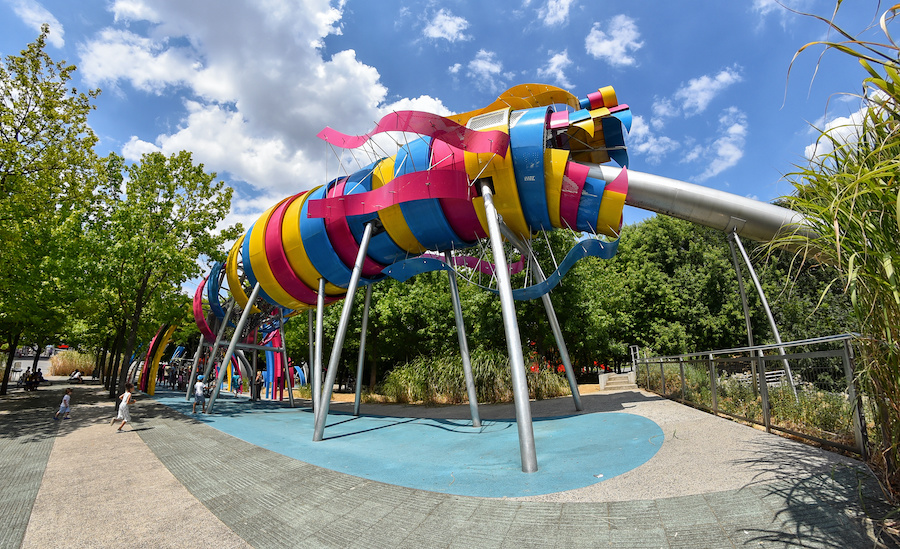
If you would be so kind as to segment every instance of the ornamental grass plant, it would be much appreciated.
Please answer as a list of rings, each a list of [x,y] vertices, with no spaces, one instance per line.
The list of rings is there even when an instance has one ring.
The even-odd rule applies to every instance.
[[[859,99],[863,108],[844,125],[822,130],[809,163],[787,175],[794,187],[794,193],[785,198],[788,207],[804,214],[808,224],[802,230],[774,241],[770,246],[798,251],[798,263],[811,259],[833,266],[838,274],[833,283],[842,285],[849,294],[861,331],[857,344],[862,354],[857,360],[857,376],[875,414],[875,430],[869,434],[873,439],[873,459],[895,495],[900,493],[900,279],[897,271],[900,267],[900,136],[900,51],[889,33],[888,27],[900,10],[900,3],[885,11],[878,23],[888,42],[879,43],[857,38],[835,25],[834,20],[812,15],[825,23],[836,40],[812,42],[800,49],[797,54],[817,45],[856,58],[867,73]],[[842,5],[838,1],[834,14]]]

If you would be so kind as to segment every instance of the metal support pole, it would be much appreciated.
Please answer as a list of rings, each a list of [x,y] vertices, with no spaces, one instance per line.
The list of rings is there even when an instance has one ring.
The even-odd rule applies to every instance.
[[[313,385],[312,383],[311,376],[313,372],[315,357],[315,345],[314,322],[314,313],[312,309],[307,311],[308,329],[308,336],[309,358],[307,363],[306,378],[306,383],[310,386],[311,390]]]
[[[210,351],[210,355],[205,366],[203,371],[204,379],[208,380],[209,376],[215,365],[218,352],[218,349],[223,346],[225,337],[224,334],[227,328],[227,324],[230,320],[235,308],[238,306],[233,302],[234,308],[230,307],[230,313],[226,312],[223,322],[218,333],[215,341]]]
[[[199,363],[200,357],[201,359],[205,339],[203,334],[201,334],[197,350],[193,359],[191,368],[190,381],[187,389],[186,400],[190,400],[191,388],[192,383],[195,378]]]
[[[322,366],[324,315],[325,279],[320,277],[317,300],[316,319],[315,352],[314,365],[312,375],[312,381],[311,394],[313,402],[313,409],[314,415],[318,413],[321,400],[322,376]]]
[[[718,415],[717,383],[717,374],[716,372],[714,355],[710,354],[708,360],[711,389],[712,408],[714,414]]]
[[[367,248],[373,232],[373,222],[368,222],[364,231],[344,300],[342,312],[334,342],[326,374],[325,385],[321,394],[321,402],[315,416],[315,421],[313,441],[321,441],[323,436],[339,362],[342,348],[350,320],[354,298],[359,282],[363,265],[366,257]]]
[[[233,313],[236,303],[234,299],[230,299],[228,308],[222,320],[222,324],[218,332],[214,343],[210,350],[210,354],[204,369],[204,380],[208,377],[210,370],[214,364],[218,348],[223,340],[225,331]],[[196,381],[197,372],[192,372],[190,382],[188,383],[186,396],[189,401],[192,398],[193,386]]]
[[[681,393],[682,401],[686,401],[685,376],[685,371],[683,359],[679,357],[680,376],[681,386]]]
[[[553,304],[548,292],[540,296],[555,339],[566,374],[574,402],[577,411],[582,411],[583,407],[574,371]],[[500,229],[510,242],[519,250],[522,255],[527,257],[532,266],[532,271],[538,284],[543,283],[546,278],[539,264],[527,247],[505,224],[501,224]]]
[[[855,442],[860,452],[860,456],[864,461],[868,459],[868,455],[867,440],[862,402],[857,393],[853,370],[853,352],[850,340],[843,340],[842,357],[844,371],[848,389],[848,399],[853,407],[852,421],[853,425]]]
[[[754,340],[752,330],[751,319],[748,302],[741,270],[734,244],[733,239],[729,238],[728,241],[736,274],[745,320],[747,332],[748,344],[749,348],[754,346]]]
[[[252,313],[253,306],[259,294],[260,288],[259,282],[254,287],[249,297],[247,305],[243,311],[222,362],[217,379],[210,396],[210,400],[207,406],[207,413],[211,413],[221,385],[226,369],[230,367],[230,362],[243,330],[247,323]]]
[[[450,252],[445,252],[445,260],[452,270],[448,271],[452,304],[454,313],[461,356],[465,379],[470,411],[473,427],[477,428],[481,427],[481,424],[476,391],[470,358],[470,354],[467,342],[464,322],[456,277],[456,272],[452,267],[452,258]]]
[[[732,232],[731,236],[741,254],[758,293],[776,342],[779,346],[779,351],[783,356],[787,352],[781,347],[782,341],[773,316],[761,285],[741,241],[736,232]],[[786,358],[782,360],[794,398],[798,399],[796,388],[789,362]]]
[[[292,409],[294,406],[293,385],[294,373],[289,364],[286,349],[286,339],[285,335],[283,310],[279,307],[279,317],[280,321],[279,330],[281,338],[281,350],[285,371],[287,372],[286,381],[289,394],[289,404]]]
[[[355,393],[353,415],[358,417],[360,408],[362,379],[364,369],[365,351],[369,313],[372,293],[372,286],[370,283],[366,289],[363,312],[361,330],[360,345],[355,383]]]
[[[759,383],[761,399],[763,422],[766,432],[771,433],[771,423],[768,393],[768,386],[765,374],[766,368],[763,350],[759,349],[757,355],[759,378]]]
[[[522,468],[523,472],[532,473],[538,469],[528,388],[521,343],[507,262],[504,253],[500,230],[499,215],[494,205],[492,188],[486,183],[482,183],[481,188],[492,249],[496,268],[495,272],[497,279],[510,363]]]

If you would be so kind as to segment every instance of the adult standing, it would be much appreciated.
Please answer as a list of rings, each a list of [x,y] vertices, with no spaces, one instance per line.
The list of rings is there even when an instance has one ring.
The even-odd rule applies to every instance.
[[[256,376],[254,380],[253,387],[253,400],[257,401],[261,400],[261,392],[264,381],[263,377],[262,370],[257,370]]]

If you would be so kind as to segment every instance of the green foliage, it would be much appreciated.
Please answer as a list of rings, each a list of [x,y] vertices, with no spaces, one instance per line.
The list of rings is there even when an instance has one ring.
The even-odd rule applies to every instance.
[[[97,140],[86,121],[98,90],[81,93],[68,85],[76,68],[64,62],[54,62],[45,51],[48,28],[44,26],[40,35],[17,56],[7,56],[0,64],[0,243],[0,337],[9,342],[24,333],[24,342],[38,345],[57,338],[64,327],[64,320],[83,293],[83,277],[72,258],[80,242],[80,234],[96,166],[93,147]],[[5,393],[8,376],[4,375],[0,394]]]

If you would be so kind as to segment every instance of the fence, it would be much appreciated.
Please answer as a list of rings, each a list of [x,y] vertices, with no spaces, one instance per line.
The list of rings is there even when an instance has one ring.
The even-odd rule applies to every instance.
[[[863,405],[854,381],[852,335],[846,334],[785,343],[662,357],[639,358],[636,362],[638,385],[666,397],[713,413],[764,426],[767,432],[777,431],[868,457]]]

